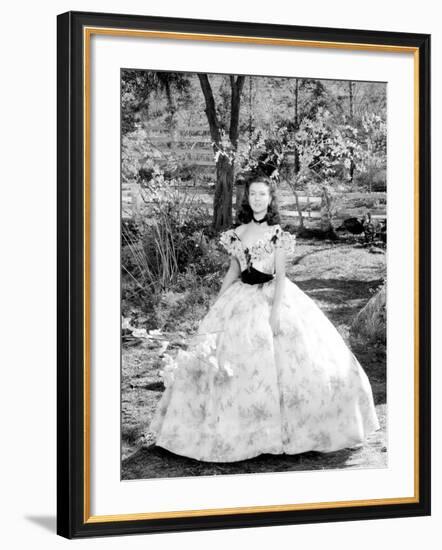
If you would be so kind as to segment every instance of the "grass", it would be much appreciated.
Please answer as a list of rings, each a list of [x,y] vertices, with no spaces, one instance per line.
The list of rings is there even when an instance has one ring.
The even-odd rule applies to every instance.
[[[346,449],[331,453],[310,452],[297,455],[262,455],[253,459],[232,463],[205,463],[179,456],[154,446],[148,427],[163,388],[159,374],[161,367],[161,353],[167,344],[167,352],[186,346],[187,337],[196,330],[199,321],[210,305],[211,297],[210,290],[200,290],[201,300],[194,300],[191,290],[165,298],[160,315],[163,329],[159,338],[141,339],[139,345],[123,348],[122,397],[122,479],[179,477],[226,474],[335,469],[340,468],[379,468],[387,465],[386,432],[386,370],[384,345],[353,346],[353,351],[363,366],[371,382],[378,416],[382,429],[371,436],[366,445],[359,449]],[[320,243],[298,240],[295,257],[291,259],[286,275],[319,304],[349,345],[349,328],[358,311],[366,304],[385,276],[385,255],[373,253],[356,243],[336,244]]]

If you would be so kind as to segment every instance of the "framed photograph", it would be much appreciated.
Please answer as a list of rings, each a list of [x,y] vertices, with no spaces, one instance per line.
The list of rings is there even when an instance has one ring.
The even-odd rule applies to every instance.
[[[58,406],[58,534],[68,538],[430,515],[430,35],[79,12],[58,15]]]

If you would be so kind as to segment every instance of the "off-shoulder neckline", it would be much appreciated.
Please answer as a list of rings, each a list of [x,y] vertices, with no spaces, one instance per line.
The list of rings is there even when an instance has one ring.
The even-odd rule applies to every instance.
[[[243,250],[249,250],[253,248],[260,243],[265,242],[269,237],[271,234],[273,237],[273,234],[277,228],[280,228],[279,224],[274,224],[276,225],[269,226],[264,233],[263,237],[262,237],[258,239],[251,245],[247,247],[244,244],[244,243],[241,238],[234,229],[231,230],[234,234],[240,243]]]

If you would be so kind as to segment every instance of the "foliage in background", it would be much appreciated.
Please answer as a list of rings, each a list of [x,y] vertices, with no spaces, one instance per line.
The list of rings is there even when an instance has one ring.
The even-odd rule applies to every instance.
[[[298,195],[301,190],[310,195],[318,195],[322,196],[323,222],[323,230],[330,230],[334,214],[333,195],[336,191],[349,190],[353,182],[352,175],[356,171],[363,174],[377,162],[379,167],[385,167],[386,147],[386,125],[379,116],[364,117],[363,124],[365,134],[349,124],[336,124],[330,112],[319,106],[313,119],[305,117],[297,129],[289,125],[281,125],[266,135],[260,130],[253,132],[248,142],[238,151],[239,163],[245,172],[261,167],[266,174],[277,181],[281,179],[289,184],[295,195],[301,226],[303,218],[300,210]],[[296,163],[292,162],[292,156],[296,156]]]
[[[149,328],[157,328],[161,322],[161,308],[165,305],[164,298],[168,293],[192,291],[190,300],[196,303],[207,302],[207,297],[218,289],[226,259],[215,240],[211,238],[210,219],[207,209],[195,193],[182,194],[179,189],[180,182],[174,179],[168,180],[159,167],[152,163],[149,167],[145,165],[138,175],[144,203],[143,216],[136,221],[122,221],[122,230],[123,316],[130,316],[133,307],[142,311],[145,316],[149,318]],[[208,293],[207,288],[214,291]]]
[[[162,168],[175,177],[183,176],[198,165],[192,159],[192,143],[180,144],[180,153],[172,146],[187,136],[194,136],[194,145],[199,148],[197,135],[213,149],[213,173],[216,180],[212,226],[218,230],[228,222],[232,207],[232,178],[247,167],[243,161],[246,154],[262,153],[262,140],[271,156],[284,154],[279,169],[297,194],[308,192],[324,195],[324,207],[327,218],[327,205],[332,203],[332,192],[341,186],[362,190],[385,190],[386,166],[386,89],[384,84],[375,83],[270,77],[239,77],[232,75],[202,75],[130,70],[122,74],[123,148],[123,165],[136,164],[136,158],[140,158],[142,165],[147,158],[162,158]],[[170,134],[170,142],[163,146],[156,145],[149,137],[159,131]],[[190,175],[194,182],[208,183],[207,171],[201,170]],[[129,182],[134,168],[122,169]],[[328,143],[322,134],[324,129],[333,143]],[[328,117],[322,129],[320,119],[324,114]],[[279,129],[285,129],[281,136]]]
[[[333,200],[335,192],[385,190],[386,164],[386,89],[384,84],[273,77],[241,77],[226,75],[203,75],[131,70],[123,70],[122,75],[122,180],[124,184],[136,185],[142,198],[142,213],[134,224],[123,223],[122,238],[123,300],[129,312],[132,303],[142,308],[154,324],[167,323],[163,311],[181,307],[173,304],[175,293],[183,294],[179,299],[202,305],[217,290],[226,260],[212,239],[212,232],[227,223],[232,209],[232,178],[246,174],[258,166],[277,182],[285,182],[292,189],[301,227],[304,221],[299,196],[320,196],[322,200],[309,206],[310,210],[320,209],[323,230],[332,229],[335,207]],[[222,200],[214,200],[213,220],[196,193],[189,192],[189,182],[211,192],[223,184]],[[199,161],[205,154],[213,167],[207,169]],[[217,209],[223,210],[223,216],[217,216]]]

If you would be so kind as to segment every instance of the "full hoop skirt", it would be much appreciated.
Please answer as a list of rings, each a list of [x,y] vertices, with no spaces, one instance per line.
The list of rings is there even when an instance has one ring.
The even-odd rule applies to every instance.
[[[315,303],[295,284],[285,277],[281,308],[281,333],[274,337],[269,322],[276,282],[252,285],[237,281],[222,294],[208,312],[186,351],[180,351],[175,360],[170,360],[163,373],[166,387],[150,427],[156,437],[156,444],[177,454],[212,462],[232,462],[254,457],[262,453],[295,454],[310,451],[330,452],[364,443],[368,435],[379,428],[370,384],[367,375],[336,329]]]

